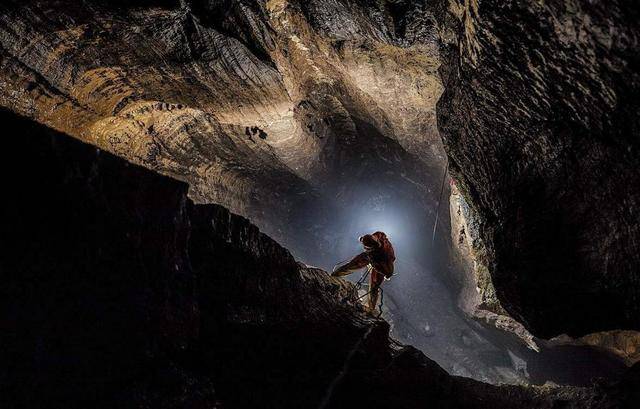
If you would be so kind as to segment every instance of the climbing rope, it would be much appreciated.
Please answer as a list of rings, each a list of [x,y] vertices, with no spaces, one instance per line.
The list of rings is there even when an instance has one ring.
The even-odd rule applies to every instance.
[[[384,291],[381,286],[378,286],[378,290],[380,291],[380,303],[378,307],[379,308],[379,312],[377,316],[375,317],[380,318],[383,312],[384,298]],[[373,291],[371,290],[355,299],[357,300],[355,301],[359,301],[364,297],[368,295]]]
[[[370,294],[374,289],[370,289],[365,293],[359,296],[358,294],[364,283],[371,272],[373,268],[369,263],[365,271],[359,279],[354,285],[353,290],[351,294],[351,298],[354,303],[358,303],[362,299]],[[384,291],[379,284],[378,289],[380,292],[380,300],[378,318],[382,315],[383,311],[382,309],[384,304]],[[334,266],[334,270],[339,265],[343,264],[345,262],[341,262]]]
[[[370,274],[372,270],[372,266],[369,264],[366,269],[366,270],[356,284],[356,289],[358,290],[361,288],[369,274]]]
[[[371,272],[373,268],[371,265],[368,265],[365,272],[358,281],[354,287],[354,298],[356,295],[355,301],[358,302],[363,298],[369,295],[373,290],[371,287],[368,292],[357,297],[359,290],[361,289],[362,285],[367,277]],[[377,318],[381,317],[383,310],[382,310],[384,303],[384,291],[380,283],[377,288],[380,293],[380,297],[379,312]]]
[[[439,213],[441,205],[445,182],[448,171],[449,164],[448,160],[447,160],[445,169],[443,175],[441,186],[440,194],[437,206],[436,216],[434,224],[433,232],[432,237],[432,247],[435,243],[436,231],[437,229],[439,217]]]
[[[370,293],[371,291],[368,292],[363,295],[359,296],[358,297],[358,292],[359,292],[370,273],[372,269],[372,265],[368,265],[365,271],[355,285],[352,294],[353,297],[355,302],[357,302]]]

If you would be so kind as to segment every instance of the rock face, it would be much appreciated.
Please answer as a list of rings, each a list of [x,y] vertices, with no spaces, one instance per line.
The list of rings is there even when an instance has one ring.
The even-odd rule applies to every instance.
[[[13,407],[37,408],[60,407],[248,407],[343,407],[356,404],[389,408],[423,407],[426,402],[438,407],[570,407],[618,407],[634,397],[627,392],[638,386],[635,377],[604,389],[498,387],[450,376],[414,348],[396,346],[389,341],[387,323],[368,317],[349,297],[351,285],[329,277],[325,272],[296,263],[290,254],[248,222],[217,205],[195,205],[186,197],[187,185],[158,175],[12,114],[1,112],[2,123],[22,130],[21,138],[10,138],[3,153],[3,184],[8,194],[2,202],[2,235],[6,237],[0,267],[3,277],[2,341],[0,385],[4,402]],[[18,151],[28,155],[34,162],[17,173],[8,160]]]
[[[477,219],[456,186],[452,184],[450,200],[451,235],[453,260],[456,264],[456,276],[461,290],[457,300],[462,311],[491,325],[516,335],[530,348],[535,351],[540,352],[538,344],[533,335],[520,323],[511,317],[504,309],[496,294],[487,263],[486,247],[481,237]]]
[[[409,202],[422,203],[428,213],[433,206],[427,182],[444,158],[435,123],[435,104],[440,93],[435,23],[424,7],[416,5],[402,21],[395,21],[388,6],[364,2],[288,1],[142,1],[118,2],[88,1],[80,8],[72,1],[36,1],[5,1],[0,8],[0,105],[149,168],[190,183],[190,196],[199,202],[219,203],[249,218],[284,243],[302,250],[305,237],[314,236],[316,253],[323,234],[313,230],[335,216],[337,206],[349,206],[361,193],[358,187],[369,182],[372,174]]]
[[[639,88],[638,42],[640,33],[637,8],[628,1],[598,2],[472,1],[443,3],[437,16],[443,41],[441,72],[445,91],[438,104],[438,122],[456,183],[473,212],[495,293],[503,308],[537,336],[550,337],[563,333],[576,336],[611,329],[640,329],[640,226],[637,222],[640,200]]]

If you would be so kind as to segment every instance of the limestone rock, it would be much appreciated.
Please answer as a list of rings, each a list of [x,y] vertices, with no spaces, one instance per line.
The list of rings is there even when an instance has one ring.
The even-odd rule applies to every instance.
[[[637,222],[640,199],[640,146],[638,136],[640,121],[638,94],[640,83],[637,54],[640,32],[637,7],[628,1],[597,2],[477,1],[441,1],[437,14],[442,45],[440,70],[445,91],[438,104],[438,124],[450,161],[450,168],[465,199],[477,216],[479,235],[486,249],[486,264],[498,299],[506,311],[537,336],[552,337],[562,333],[578,336],[597,331],[620,329],[640,330],[640,226]]]

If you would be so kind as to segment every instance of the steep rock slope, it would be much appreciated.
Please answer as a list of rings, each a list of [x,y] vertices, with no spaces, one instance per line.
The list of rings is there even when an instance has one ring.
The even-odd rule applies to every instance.
[[[187,185],[155,174],[14,115],[2,111],[2,122],[22,130],[21,138],[12,138],[3,151],[3,185],[11,194],[2,204],[2,235],[8,239],[3,248],[0,269],[3,275],[2,344],[0,387],[4,402],[17,407],[230,407],[344,407],[355,404],[389,408],[421,408],[426,403],[439,407],[599,407],[631,405],[637,381],[631,374],[625,382],[602,389],[497,387],[450,376],[414,348],[393,346],[388,339],[388,324],[366,316],[359,306],[349,301],[350,284],[330,278],[325,272],[296,263],[289,253],[245,220],[216,205],[193,205],[186,195]],[[18,152],[28,155],[38,164],[15,171],[6,159]]]
[[[2,400],[29,407],[135,406],[214,407],[221,401],[234,406],[265,407],[304,406],[321,399],[324,388],[339,370],[348,349],[367,329],[370,340],[386,346],[386,323],[367,318],[361,311],[348,304],[348,284],[328,279],[326,273],[298,265],[289,253],[245,220],[218,206],[194,206],[186,196],[186,185],[158,175],[4,112],[1,119],[23,133],[3,151],[3,185],[15,196],[3,203],[3,237],[9,238],[2,249],[3,295],[3,341]],[[29,152],[34,163],[15,173],[5,169],[15,152]]]
[[[638,7],[629,1],[598,2],[580,1],[470,1],[441,2],[437,16],[443,41],[441,73],[445,91],[438,105],[438,122],[456,183],[469,207],[469,224],[477,226],[477,260],[491,281],[482,287],[491,299],[491,285],[501,306],[537,336],[551,337],[565,332],[575,336],[610,329],[640,329],[640,227],[637,222],[640,200],[639,88],[640,84]]]

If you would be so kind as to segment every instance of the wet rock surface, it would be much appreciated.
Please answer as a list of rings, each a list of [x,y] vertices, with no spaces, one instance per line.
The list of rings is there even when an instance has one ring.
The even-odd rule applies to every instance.
[[[640,328],[640,289],[639,226],[637,221],[640,199],[640,148],[638,136],[639,122],[638,8],[626,0],[603,3],[583,1],[550,2],[442,1],[437,17],[443,41],[441,72],[445,91],[438,104],[438,122],[455,180],[477,217],[479,237],[485,245],[485,261],[498,299],[504,309],[535,335],[549,338],[563,333],[578,336],[597,331]]]
[[[635,367],[621,383],[590,388],[494,386],[451,376],[417,350],[390,342],[387,322],[365,316],[361,307],[346,300],[352,286],[319,270],[301,265],[284,249],[244,219],[217,205],[194,205],[187,197],[187,185],[153,173],[8,112],[1,112],[2,123],[21,128],[21,137],[9,140],[3,153],[3,184],[11,196],[2,202],[2,235],[8,239],[2,248],[3,347],[0,379],[3,401],[13,407],[37,408],[80,407],[254,407],[343,407],[360,404],[380,408],[415,408],[430,405],[455,408],[479,408],[632,407],[637,381]],[[8,158],[16,152],[27,153],[38,166],[25,167],[19,174],[11,171]]]

